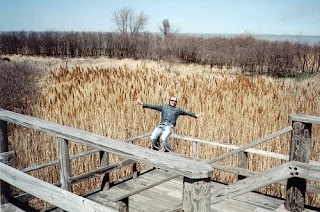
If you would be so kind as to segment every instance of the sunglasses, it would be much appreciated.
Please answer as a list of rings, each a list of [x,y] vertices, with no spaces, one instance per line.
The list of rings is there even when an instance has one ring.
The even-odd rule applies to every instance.
[[[177,100],[174,100],[170,99],[170,101],[175,102],[177,102]]]

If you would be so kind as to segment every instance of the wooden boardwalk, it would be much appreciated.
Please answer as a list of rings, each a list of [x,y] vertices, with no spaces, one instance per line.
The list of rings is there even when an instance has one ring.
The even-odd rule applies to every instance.
[[[1,211],[34,211],[34,210],[18,208],[14,203],[19,202],[28,208],[28,202],[35,198],[39,198],[59,209],[49,208],[45,211],[59,211],[63,210],[75,212],[140,211],[183,211],[193,212],[214,211],[253,211],[257,212],[270,211],[312,211],[305,208],[305,195],[306,191],[320,194],[320,186],[308,184],[306,180],[320,181],[320,162],[310,160],[311,129],[313,124],[320,125],[320,117],[301,115],[291,115],[292,125],[241,147],[214,141],[209,141],[177,135],[171,136],[192,142],[192,157],[181,156],[171,153],[160,152],[134,145],[135,140],[151,135],[149,133],[125,140],[116,140],[99,135],[13,112],[0,109],[0,183]],[[7,127],[8,123],[16,124],[39,131],[47,133],[57,138],[59,153],[58,159],[19,170],[15,168],[15,152],[8,149],[8,134]],[[252,147],[291,131],[290,155],[285,155],[254,149]],[[288,161],[286,163],[260,173],[248,170],[247,153],[251,153]],[[71,160],[100,151],[100,168],[73,177],[72,172]],[[60,165],[60,182],[53,185],[31,176],[27,173],[54,165]],[[198,143],[234,149],[208,161],[197,160]],[[82,196],[74,194],[71,186],[98,175],[104,178],[101,187]],[[252,192],[262,187],[275,183],[287,186],[286,196],[285,200],[270,197]],[[229,185],[225,185],[210,181],[214,168],[239,175],[238,181]],[[109,173],[118,169],[131,165],[133,174],[113,182],[110,181]],[[92,147],[89,151],[69,156],[69,141]],[[217,163],[223,159],[232,155],[238,155],[238,167],[233,167]],[[109,154],[121,156],[124,160],[114,164],[109,164]],[[152,168],[137,172],[137,163],[145,164]],[[14,197],[10,185],[24,191]],[[318,207],[315,211],[320,211]]]
[[[135,212],[150,211],[157,212],[178,211],[182,211],[182,202],[183,180],[181,176],[154,187],[129,197],[129,211]],[[283,206],[285,200],[259,194],[255,192],[250,192],[240,196],[214,204],[211,204],[211,211],[224,212],[257,212],[286,211]],[[140,180],[129,180],[128,184],[122,187],[124,193],[129,191],[127,190],[134,189],[135,185],[147,186],[155,178],[161,179],[167,177],[167,173],[156,169],[156,170],[141,175],[136,179]],[[102,192],[98,192],[87,197],[89,199],[110,207],[116,208],[116,203],[107,200],[102,193],[107,193],[107,191]],[[211,192],[212,196],[225,188],[227,185],[215,182],[211,182]],[[318,211],[316,210],[304,209],[305,212]],[[119,189],[118,193],[122,193]]]

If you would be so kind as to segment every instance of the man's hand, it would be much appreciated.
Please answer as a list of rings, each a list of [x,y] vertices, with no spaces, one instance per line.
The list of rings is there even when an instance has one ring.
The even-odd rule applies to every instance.
[[[200,117],[204,115],[204,113],[200,113],[195,115],[198,117],[196,118]]]
[[[139,99],[138,98],[135,102],[136,102],[136,104],[144,105],[143,104],[143,102]]]

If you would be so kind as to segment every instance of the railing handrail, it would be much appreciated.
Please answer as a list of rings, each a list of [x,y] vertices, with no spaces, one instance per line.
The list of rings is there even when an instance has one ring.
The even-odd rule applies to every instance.
[[[124,142],[88,132],[51,122],[25,115],[5,110],[0,110],[0,120],[2,120],[47,133],[56,137],[77,142],[86,145],[120,156],[163,169],[193,179],[207,178],[212,176],[213,170],[211,166],[199,160],[183,157],[173,154],[155,151],[145,148]]]
[[[231,149],[235,150],[241,147],[241,146],[230,144],[224,143],[222,142],[209,140],[187,136],[176,134],[175,135],[174,133],[170,135],[170,137],[187,141],[195,142],[209,145],[219,147]],[[263,156],[289,161],[289,156],[286,154],[281,154],[269,151],[262,150],[253,148],[249,147],[251,148],[246,148],[241,151],[245,152]],[[264,142],[274,138],[288,132],[292,131],[292,126],[289,126],[285,128],[276,132],[275,133],[279,132],[283,130],[290,129],[290,127],[291,127],[291,130],[286,131],[274,137],[266,139]],[[320,163],[319,161],[312,160],[311,159],[309,163],[315,165],[319,165]],[[250,143],[246,145],[249,145],[253,143],[253,142]],[[269,136],[263,138],[266,138],[271,135],[267,135]],[[213,159],[216,160],[216,159],[217,158]]]
[[[62,189],[46,182],[24,173],[1,162],[0,163],[0,179],[34,196],[46,201],[63,209],[69,211],[81,211],[85,212],[90,211],[115,211],[114,209],[97,203]]]
[[[29,167],[22,169],[21,171],[25,172],[25,173],[33,171],[50,166],[55,165],[56,165],[60,162],[59,161],[57,158],[56,160],[54,160],[39,164]],[[101,150],[97,148],[96,148],[83,152],[78,153],[70,156],[69,158],[70,160],[79,158],[80,157],[84,156],[98,152],[102,151]],[[126,142],[133,142],[137,141],[137,140],[148,136],[152,134],[150,133],[146,133],[141,135],[140,135],[127,139],[121,141]]]
[[[320,125],[320,117],[307,115],[297,114],[291,114],[290,113],[289,118],[291,121],[295,121],[307,123],[313,124]]]

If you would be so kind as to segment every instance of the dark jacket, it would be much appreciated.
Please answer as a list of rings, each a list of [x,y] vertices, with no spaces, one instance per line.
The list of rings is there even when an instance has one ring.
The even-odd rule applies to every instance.
[[[180,114],[181,115],[187,115],[192,117],[197,118],[196,114],[192,112],[188,111],[186,111],[177,107],[173,107],[168,104],[164,105],[155,105],[144,103],[143,104],[143,108],[147,108],[156,110],[161,111],[161,120],[160,124],[169,124],[175,126],[176,126],[176,122]]]

